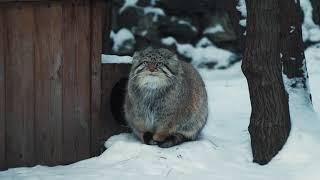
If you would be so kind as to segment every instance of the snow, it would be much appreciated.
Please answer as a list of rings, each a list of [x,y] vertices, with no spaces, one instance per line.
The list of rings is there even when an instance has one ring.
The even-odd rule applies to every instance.
[[[245,0],[238,0],[238,5],[236,7],[237,9],[240,13],[243,19],[240,20],[239,23],[241,26],[246,27],[246,22],[247,12]]]
[[[239,21],[239,24],[244,27],[246,27],[246,19],[243,19]]]
[[[216,68],[223,68],[228,67],[231,62],[229,62],[233,59],[234,55],[234,54],[226,50],[218,48],[214,46],[207,46],[209,47],[201,48],[195,48],[192,55],[192,65],[193,63],[196,67],[204,63],[216,62],[217,63]]]
[[[302,26],[302,30],[303,40],[306,41],[308,40],[313,42],[320,41],[320,27],[316,24],[314,22],[312,18],[312,13],[313,9],[310,0],[300,0],[300,5],[304,13],[304,18]]]
[[[190,22],[184,20],[180,20],[179,19],[178,24],[181,24],[186,25],[190,27],[192,31],[197,32],[197,28],[190,23]]]
[[[320,92],[320,84],[319,86],[320,79],[320,75],[319,77],[320,71],[320,43],[317,44],[312,46],[306,49],[305,54],[305,56],[307,60],[307,64],[310,81],[310,87],[312,94],[313,104],[316,112],[320,113],[320,94],[315,92]]]
[[[106,64],[115,63],[115,64],[124,63],[131,64],[132,62],[132,57],[128,56],[124,56],[110,55],[106,55],[102,54],[102,62],[101,60],[102,64]]]
[[[169,46],[175,44],[176,42],[176,40],[172,37],[166,37],[168,38],[163,38],[161,41],[162,43]]]
[[[206,43],[206,46],[200,46],[203,44],[198,44],[195,48],[193,45],[189,44],[181,44],[176,41],[173,37],[162,38],[162,43],[168,46],[173,45],[173,44],[177,46],[177,50],[179,54],[183,55],[185,57],[192,59],[192,61],[191,61],[194,66],[199,67],[207,63],[216,63],[215,68],[224,68],[229,66],[234,59],[235,55],[229,51],[219,48],[213,45],[212,44],[208,39],[202,39],[201,38],[200,43]]]
[[[122,28],[116,33],[112,31],[111,30],[110,37],[113,41],[113,45],[112,50],[116,52],[118,52],[125,42],[130,41],[135,41],[135,38],[131,31],[126,28]]]
[[[220,32],[224,32],[224,27],[223,29],[222,25],[218,24],[217,25],[210,27],[206,28],[203,33],[206,34],[214,34]]]
[[[320,43],[308,48],[305,52],[309,70],[311,92],[313,96],[313,102],[314,108],[310,108],[311,104],[301,93],[300,89],[291,89],[286,82],[286,87],[289,94],[290,113],[292,124],[291,133],[287,142],[282,151],[266,166],[260,166],[252,162],[250,143],[250,137],[247,129],[249,122],[251,108],[246,80],[241,71],[241,63],[237,63],[225,70],[218,70],[198,69],[206,84],[209,101],[209,120],[198,141],[189,142],[167,149],[142,144],[130,134],[125,133],[111,137],[105,144],[107,150],[100,156],[78,162],[70,165],[53,167],[37,166],[30,168],[15,168],[0,172],[0,180],[67,180],[71,179],[84,180],[117,179],[121,180],[134,179],[147,180],[170,179],[174,180],[178,179],[225,180],[237,179],[242,180],[267,180],[271,179],[292,180],[315,180],[320,179],[319,165],[320,167],[320,121],[318,115],[320,111],[320,64]],[[113,59],[113,56],[103,56],[107,59]],[[175,43],[171,38],[166,40]],[[218,58],[226,58],[224,55]],[[121,57],[129,59],[129,57]]]
[[[245,0],[239,0],[238,3],[237,8],[236,6],[237,10],[241,13],[241,16],[246,17],[247,17],[247,13],[246,4]]]
[[[153,14],[154,15],[153,20],[154,22],[158,21],[159,16],[165,16],[165,15],[164,11],[160,8],[149,6],[144,8],[143,7],[144,13],[145,15],[149,14]]]
[[[151,13],[156,14],[161,16],[165,16],[165,15],[164,11],[160,8],[158,8],[149,6],[144,8],[144,13],[146,14]]]
[[[196,47],[203,47],[214,46],[212,42],[206,37],[204,37],[200,39],[196,45]]]
[[[152,7],[156,5],[156,1],[159,1],[157,0],[151,0],[150,2],[151,6],[146,7],[142,8],[144,10],[144,13],[145,15],[150,14],[154,14],[153,20],[155,23],[158,19],[158,16],[165,16],[165,15],[164,11],[160,8],[156,7]],[[123,5],[119,10],[119,14],[123,13],[125,9],[127,9],[129,7],[133,7],[140,8],[142,7],[137,6],[137,4],[138,0],[125,0],[124,4]]]
[[[135,4],[139,1],[137,0],[125,0],[125,2],[121,8],[120,7],[119,14],[121,14],[126,8],[130,7],[133,7],[137,5]]]
[[[193,56],[195,49],[193,46],[194,45],[188,44],[182,44],[176,43],[177,49],[178,52],[186,57],[191,58],[193,58]]]

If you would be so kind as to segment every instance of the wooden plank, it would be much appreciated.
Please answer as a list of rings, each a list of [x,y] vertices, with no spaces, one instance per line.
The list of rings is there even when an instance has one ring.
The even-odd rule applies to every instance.
[[[88,158],[90,154],[90,127],[89,123],[90,119],[90,60],[90,29],[89,31],[90,23],[90,9],[88,5],[77,5],[75,6],[68,3],[64,3],[63,12],[64,23],[63,27],[64,31],[63,42],[64,53],[63,58],[63,135],[63,158],[65,162],[70,163],[80,159]]]
[[[78,151],[81,156],[76,160],[87,158],[91,157],[90,156],[90,129],[91,125],[90,122],[91,114],[90,110],[91,84],[91,61],[90,56],[91,48],[91,44],[90,13],[90,4],[88,0],[87,3],[82,3],[79,7],[75,9],[76,23],[76,29],[75,34],[77,34],[76,39],[76,80],[77,86],[75,96],[76,94],[76,107],[78,114],[78,127],[79,125],[78,133],[80,138],[79,141],[79,149]]]
[[[7,155],[6,153],[8,167],[16,167],[21,165],[28,166],[34,165],[34,98],[34,43],[33,45],[34,19],[33,8],[27,5],[22,7],[8,7],[6,15],[7,18],[8,36],[9,41],[8,46],[8,55],[6,61],[6,126],[7,130],[6,134],[7,140]]]
[[[50,6],[42,5],[38,5],[35,10],[35,19],[36,25],[35,34],[37,35],[35,39],[35,74],[36,82],[35,89],[36,93],[35,108],[35,131],[36,141],[35,145],[37,160],[37,164],[56,165],[62,162],[62,92],[62,81],[61,77],[62,63],[62,9],[61,4],[52,2]]]
[[[6,140],[5,136],[6,132],[5,124],[5,54],[6,44],[5,44],[7,41],[6,36],[5,27],[1,27],[3,28],[0,28],[0,145],[1,143],[0,150],[0,170],[2,170],[6,168]],[[0,7],[0,24],[5,24],[4,13],[5,9],[2,7]]]
[[[91,64],[91,156],[99,155],[101,143],[100,144],[101,139],[103,123],[101,117],[101,59],[103,39],[103,35],[105,20],[104,16],[106,8],[106,2],[93,2],[91,6],[91,26],[92,30],[91,31]]]

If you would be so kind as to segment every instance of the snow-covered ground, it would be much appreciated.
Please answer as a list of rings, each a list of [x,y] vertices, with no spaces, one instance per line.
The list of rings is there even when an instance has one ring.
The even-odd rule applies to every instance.
[[[311,90],[316,113],[308,108],[307,104],[292,91],[290,95],[290,110],[292,122],[292,130],[288,142],[280,153],[267,166],[262,166],[252,163],[250,144],[250,137],[247,129],[250,113],[250,104],[247,83],[241,72],[240,62],[225,70],[216,70],[212,71],[204,69],[199,70],[205,81],[209,97],[210,114],[208,122],[199,140],[187,143],[167,149],[142,144],[130,134],[122,134],[111,137],[105,144],[107,149],[102,155],[67,166],[48,167],[38,166],[31,168],[18,168],[0,172],[0,180],[22,179],[29,180],[45,180],[60,179],[69,180],[73,179],[84,180],[116,179],[120,180],[129,179],[137,179],[141,180],[148,179],[194,179],[199,178],[203,179],[230,180],[236,179],[251,180],[275,179],[288,180],[315,180],[320,179],[320,121],[317,116],[320,106],[320,44],[306,49],[306,54],[309,71]]]

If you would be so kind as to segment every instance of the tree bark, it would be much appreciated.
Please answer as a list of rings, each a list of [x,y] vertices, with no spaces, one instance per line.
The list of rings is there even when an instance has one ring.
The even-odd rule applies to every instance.
[[[307,69],[305,56],[304,53],[304,45],[302,37],[302,30],[301,26],[302,18],[299,12],[300,4],[299,0],[295,1],[289,0],[279,0],[280,10],[281,10],[280,19],[280,29],[281,45],[280,50],[281,56],[280,56],[283,63],[283,72],[286,76],[286,81],[291,88],[298,88],[304,90],[307,98],[306,101],[311,101],[311,95],[309,90]]]
[[[280,11],[279,2],[284,0],[265,0],[261,1],[251,0],[246,0],[247,10],[247,27],[246,44],[242,66],[242,70],[246,77],[248,83],[252,110],[250,120],[249,131],[251,138],[253,161],[262,165],[267,164],[282,148],[288,138],[291,126],[290,119],[288,101],[288,95],[285,90],[282,75],[282,65],[280,57]]]

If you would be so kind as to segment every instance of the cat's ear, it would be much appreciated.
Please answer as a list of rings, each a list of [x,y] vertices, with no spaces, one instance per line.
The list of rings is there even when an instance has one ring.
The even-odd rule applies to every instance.
[[[174,54],[171,59],[177,61],[179,60],[178,56],[175,54]]]
[[[135,53],[134,51],[133,57],[136,57],[140,55],[140,53],[141,52],[137,51]]]
[[[134,52],[132,59],[133,61],[137,61],[139,56],[140,56],[140,52],[139,51],[135,51],[137,52]]]
[[[153,50],[153,47],[151,46],[148,47],[144,49],[145,52],[149,52]]]

